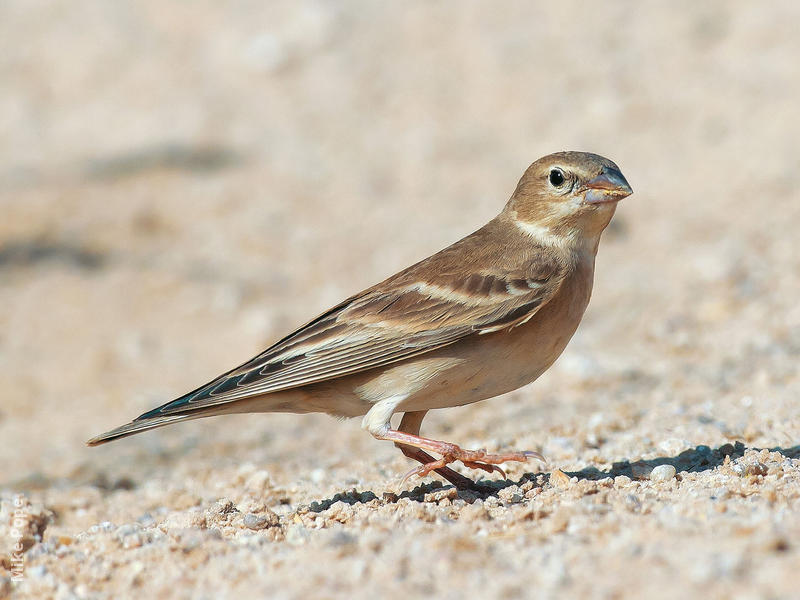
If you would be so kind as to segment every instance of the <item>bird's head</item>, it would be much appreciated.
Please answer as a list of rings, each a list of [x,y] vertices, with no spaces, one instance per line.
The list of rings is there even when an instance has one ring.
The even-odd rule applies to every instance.
[[[599,155],[582,152],[560,152],[543,157],[532,164],[525,172],[505,209],[520,227],[560,236],[580,235],[586,237],[598,237],[613,216],[618,201],[630,195],[633,191],[615,163]]]

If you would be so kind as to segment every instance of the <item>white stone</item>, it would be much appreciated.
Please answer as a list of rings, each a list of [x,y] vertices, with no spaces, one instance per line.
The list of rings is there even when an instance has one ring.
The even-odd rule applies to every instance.
[[[656,482],[664,482],[672,480],[676,474],[676,469],[674,466],[667,464],[657,465],[651,472],[650,477],[651,481]]]

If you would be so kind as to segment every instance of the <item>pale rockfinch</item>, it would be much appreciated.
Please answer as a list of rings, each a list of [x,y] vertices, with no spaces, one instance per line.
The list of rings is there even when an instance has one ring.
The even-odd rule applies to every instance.
[[[537,379],[559,356],[577,328],[590,299],[596,254],[600,237],[615,212],[616,202],[633,192],[614,162],[591,153],[561,152],[539,159],[527,169],[501,213],[479,230],[430,257],[353,296],[293,332],[251,360],[178,399],[147,412],[132,422],[88,441],[93,445],[183,420],[230,413],[260,412],[325,413],[341,417],[363,416],[362,426],[377,439],[393,441],[407,456],[423,464],[409,474],[424,475],[434,470],[461,488],[471,482],[445,465],[457,460],[469,467],[502,472],[496,465],[509,460],[525,461],[537,452],[488,453],[418,436],[421,422],[428,410],[469,404],[519,388]],[[399,428],[392,429],[390,419],[395,412],[404,412]],[[435,460],[428,451],[442,456]]]

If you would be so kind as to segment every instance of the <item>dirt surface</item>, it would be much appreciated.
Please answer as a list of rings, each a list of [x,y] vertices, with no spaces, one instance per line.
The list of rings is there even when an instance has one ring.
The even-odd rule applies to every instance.
[[[800,223],[799,3],[550,3],[315,3],[18,2],[0,5],[0,567],[0,597],[39,598],[309,598],[393,597],[788,598],[798,594],[800,556],[800,303]],[[508,464],[508,480],[487,476],[482,493],[458,492],[432,478],[398,485],[411,464],[388,444],[375,441],[352,422],[320,416],[262,415],[215,418],[168,428],[91,450],[84,441],[216,376],[346,296],[471,232],[499,211],[528,163],[562,148],[595,151],[617,161],[636,192],[622,204],[600,247],[594,296],[582,325],[563,357],[537,383],[502,398],[429,414],[422,432],[470,447],[539,450],[550,463]]]

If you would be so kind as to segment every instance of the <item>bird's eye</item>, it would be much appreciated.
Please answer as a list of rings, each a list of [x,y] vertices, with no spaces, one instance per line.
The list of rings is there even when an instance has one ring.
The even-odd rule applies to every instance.
[[[555,187],[559,187],[563,184],[565,179],[563,172],[559,169],[552,169],[549,174],[549,183]]]

